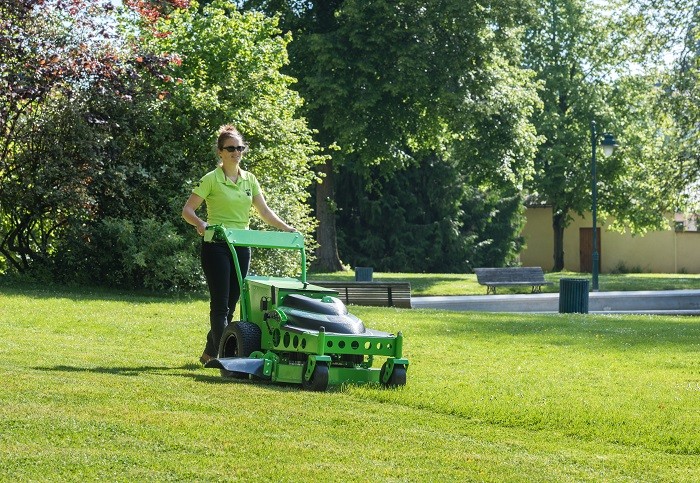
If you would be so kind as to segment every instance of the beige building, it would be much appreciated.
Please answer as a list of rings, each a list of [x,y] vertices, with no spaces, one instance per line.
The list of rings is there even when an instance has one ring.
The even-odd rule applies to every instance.
[[[696,217],[670,217],[668,230],[651,232],[642,236],[608,231],[603,223],[599,220],[598,225],[598,241],[600,260],[600,273],[608,273],[618,271],[657,273],[700,273],[700,236]],[[525,238],[526,248],[519,254],[522,266],[539,266],[548,272],[553,266],[553,242],[552,215],[550,207],[529,207],[526,212],[527,221],[522,233]],[[592,249],[592,223],[589,215],[584,218],[576,217],[566,229],[564,235],[564,258],[565,270],[577,272],[590,272],[592,265],[591,259]]]

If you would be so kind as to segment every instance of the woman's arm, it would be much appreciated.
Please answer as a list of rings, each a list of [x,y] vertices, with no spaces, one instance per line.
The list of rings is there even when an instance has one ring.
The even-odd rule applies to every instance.
[[[206,222],[197,216],[196,211],[201,205],[205,199],[195,194],[191,194],[184,206],[182,210],[182,217],[191,225],[195,226],[199,235],[203,235],[207,225]]]
[[[279,218],[277,214],[272,210],[268,206],[263,195],[259,194],[253,197],[253,204],[260,216],[266,223],[283,231],[290,232],[298,231],[295,228],[289,225]]]

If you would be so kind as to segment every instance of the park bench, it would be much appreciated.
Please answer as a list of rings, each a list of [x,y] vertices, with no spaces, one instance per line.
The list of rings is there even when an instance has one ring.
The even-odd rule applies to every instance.
[[[479,284],[487,286],[487,294],[495,294],[498,286],[515,286],[526,285],[532,287],[532,293],[540,293],[542,285],[551,285],[552,283],[545,280],[543,271],[541,267],[508,267],[504,268],[475,268],[474,270]]]
[[[310,281],[309,283],[337,291],[341,300],[348,304],[371,306],[384,306],[406,308],[411,308],[411,291],[409,282],[378,282],[374,281],[370,282],[344,281]]]

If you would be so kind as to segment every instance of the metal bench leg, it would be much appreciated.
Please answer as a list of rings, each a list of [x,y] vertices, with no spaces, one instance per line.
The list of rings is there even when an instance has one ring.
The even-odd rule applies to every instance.
[[[490,294],[496,294],[496,287],[494,286],[487,286],[487,295]]]

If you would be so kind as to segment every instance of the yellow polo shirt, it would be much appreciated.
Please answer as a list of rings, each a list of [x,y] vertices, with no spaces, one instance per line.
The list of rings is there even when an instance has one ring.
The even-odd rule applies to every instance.
[[[199,184],[191,191],[205,200],[207,212],[207,223],[211,225],[217,224],[236,229],[249,229],[250,212],[253,197],[261,193],[260,186],[257,179],[252,173],[239,169],[239,175],[236,183],[231,182],[225,175],[220,166],[201,177]]]

